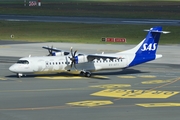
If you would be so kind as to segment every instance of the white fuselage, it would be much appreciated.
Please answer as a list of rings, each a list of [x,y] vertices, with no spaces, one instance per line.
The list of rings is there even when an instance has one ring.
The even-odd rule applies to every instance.
[[[76,64],[76,69],[73,64],[72,69],[71,67],[71,61],[69,58],[69,56],[53,56],[35,57],[27,57],[19,59],[19,62],[16,63],[12,65],[9,69],[11,71],[15,73],[26,73],[24,74],[31,73],[45,73],[43,72],[49,73],[56,72],[54,73],[63,72],[67,72],[78,73],[83,70],[88,71],[94,71],[112,69],[119,69],[127,67],[129,59],[128,56],[124,55],[123,57],[122,55],[120,56],[124,59],[112,59],[114,60],[106,59],[107,60],[99,59],[100,60],[94,59],[93,61]]]

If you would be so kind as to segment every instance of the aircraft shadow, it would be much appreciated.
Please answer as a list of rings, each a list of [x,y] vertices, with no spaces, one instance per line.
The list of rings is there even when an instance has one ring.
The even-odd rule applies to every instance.
[[[52,73],[48,74],[29,74],[25,76],[22,77],[31,77],[29,78],[34,77],[57,77],[60,76],[58,77],[63,76],[67,76],[71,77],[75,76],[75,75],[67,73],[57,73],[51,74]],[[17,77],[17,75],[10,75],[5,77],[13,77],[11,78],[16,77]]]
[[[131,69],[124,69],[120,71],[118,70],[110,71],[106,71],[96,72],[92,73],[92,76],[90,78],[107,80],[110,78],[104,78],[106,77],[102,78],[97,76],[102,76],[111,75],[109,76],[114,75],[122,75],[135,74],[140,73],[138,74],[143,73],[150,73],[148,72],[144,72],[144,71],[142,72],[141,70]],[[29,78],[33,77],[31,78],[38,77],[59,77],[64,76],[62,77],[67,77],[71,78],[72,77],[78,76],[80,75],[76,75],[68,73],[59,73],[55,74],[36,74],[26,75],[25,77]],[[5,76],[8,77],[13,78],[17,78],[17,77],[14,73],[14,75]],[[84,76],[79,76],[82,77]]]
[[[138,74],[142,73],[150,73],[148,72],[143,71],[143,72],[141,70],[131,69],[124,69],[120,71],[110,71],[106,72],[108,71],[101,72],[103,71],[99,72],[93,73],[93,75],[122,75],[135,74],[140,73]]]

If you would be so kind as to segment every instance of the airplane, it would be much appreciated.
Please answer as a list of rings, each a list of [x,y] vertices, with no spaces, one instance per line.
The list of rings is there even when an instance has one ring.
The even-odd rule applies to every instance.
[[[156,26],[147,30],[143,30],[148,32],[145,38],[137,45],[133,48],[125,51],[105,54],[106,53],[98,54],[88,54],[90,55],[82,54],[77,54],[77,50],[73,52],[73,51],[72,47],[69,52],[59,50],[55,48],[46,46],[42,48],[44,48],[49,50],[49,55],[47,56],[31,57],[32,56],[21,58],[16,63],[9,67],[10,71],[17,74],[17,77],[21,77],[27,75],[25,74],[40,73],[54,73],[67,72],[69,73],[82,75],[86,77],[91,77],[92,72],[103,70],[123,69],[144,63],[155,60],[155,59],[160,58],[163,56],[160,54],[156,54],[161,33],[162,33],[166,34],[171,32],[166,31],[162,31],[162,27],[160,26]]]

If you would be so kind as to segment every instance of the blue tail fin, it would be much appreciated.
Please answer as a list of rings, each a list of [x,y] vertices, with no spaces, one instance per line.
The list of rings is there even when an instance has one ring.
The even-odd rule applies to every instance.
[[[161,33],[165,31],[162,31],[162,27],[154,27],[149,30],[144,30],[149,32],[148,33],[146,37],[141,45],[137,51],[136,54],[147,55],[151,54],[151,55],[156,53],[156,52],[158,45]]]
[[[159,41],[161,33],[168,33],[170,32],[162,31],[162,27],[158,26],[157,26],[155,27],[154,27],[149,30],[146,30],[144,31],[148,31],[148,33],[145,39],[134,48],[130,51],[134,51],[135,52],[135,56],[131,63],[130,62],[129,66],[133,66],[139,64],[153,60],[157,58],[156,53],[158,46]]]

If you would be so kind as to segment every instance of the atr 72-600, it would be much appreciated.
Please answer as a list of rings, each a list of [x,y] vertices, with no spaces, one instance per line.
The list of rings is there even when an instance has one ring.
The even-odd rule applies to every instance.
[[[19,59],[16,63],[11,66],[10,66],[9,70],[17,74],[17,78],[27,74],[38,73],[55,73],[66,72],[75,74],[79,74],[83,75],[87,77],[90,77],[92,72],[95,71],[117,69],[122,69],[130,67],[160,58],[163,56],[161,55],[156,53],[158,47],[158,43],[160,38],[161,33],[170,33],[166,31],[162,31],[162,27],[157,26],[152,28],[148,30],[144,30],[148,32],[148,33],[145,39],[142,40],[138,45],[131,49],[124,51],[115,53],[107,54],[92,54],[88,55],[84,54],[77,54],[77,50],[73,52],[72,47],[69,52],[65,52],[60,50],[48,47],[42,47],[49,50],[50,54],[49,56],[31,57],[26,57]]]

